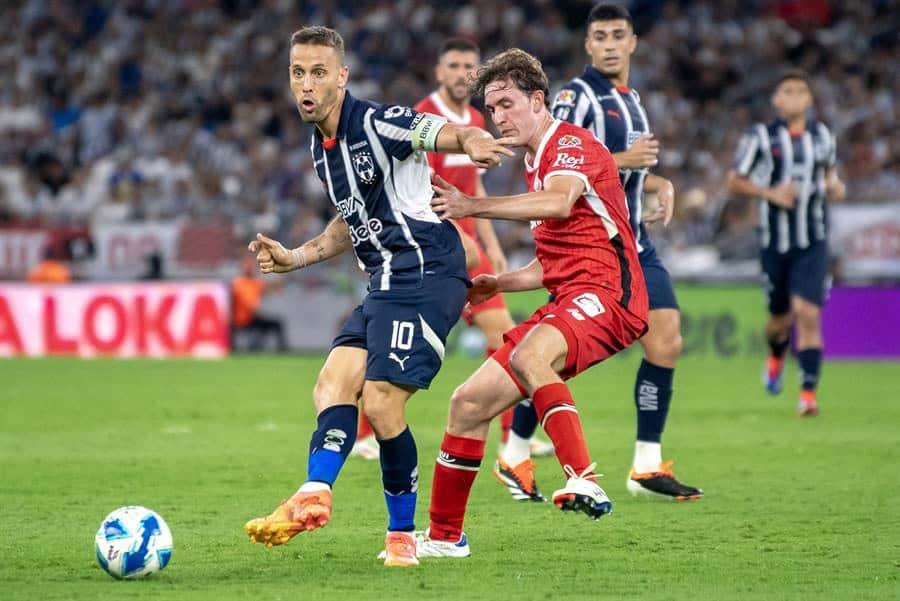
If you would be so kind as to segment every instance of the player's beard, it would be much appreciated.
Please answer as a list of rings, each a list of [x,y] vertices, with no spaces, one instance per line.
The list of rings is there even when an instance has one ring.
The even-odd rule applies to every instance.
[[[336,102],[337,98],[337,90],[326,93],[320,101],[313,100],[315,107],[312,112],[307,112],[303,110],[302,103],[298,103],[298,108],[302,121],[309,123],[318,123],[325,120]]]
[[[467,83],[464,81],[459,81],[449,86],[445,86],[448,95],[454,102],[463,103],[469,99],[469,89]]]

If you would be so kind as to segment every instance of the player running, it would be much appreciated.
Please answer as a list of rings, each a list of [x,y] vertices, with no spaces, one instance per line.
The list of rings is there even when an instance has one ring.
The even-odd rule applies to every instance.
[[[747,130],[738,147],[734,171],[729,174],[728,189],[733,194],[758,199],[761,230],[761,262],[766,281],[769,316],[764,332],[771,348],[764,376],[766,390],[773,395],[781,393],[785,353],[790,343],[791,328],[795,325],[797,357],[802,374],[802,385],[797,410],[801,416],[818,416],[816,393],[822,359],[821,309],[826,297],[828,284],[827,201],[839,201],[845,197],[845,187],[837,174],[835,140],[825,124],[808,116],[813,100],[807,75],[801,71],[788,71],[776,83],[772,99],[778,118],[768,125],[757,123]]]
[[[389,106],[355,98],[345,89],[350,71],[344,63],[343,40],[335,30],[313,25],[293,33],[290,46],[289,82],[302,120],[316,125],[311,148],[315,168],[340,216],[333,219],[319,236],[292,250],[259,234],[250,245],[264,273],[285,273],[332,258],[352,248],[370,278],[370,292],[336,337],[313,391],[318,426],[311,438],[306,482],[267,517],[250,520],[245,527],[252,540],[272,546],[286,543],[296,534],[322,527],[331,520],[332,487],[355,440],[359,401],[379,437],[383,484],[389,518],[385,565],[404,566],[418,565],[413,531],[418,479],[416,445],[405,419],[405,404],[418,388],[427,388],[441,366],[447,332],[457,320],[465,302],[468,281],[461,239],[452,224],[441,221],[429,206],[432,195],[425,151],[465,152],[477,166],[490,167],[499,164],[501,155],[513,155],[483,130],[451,124],[403,106]]]
[[[552,110],[556,118],[587,128],[612,152],[626,195],[630,228],[636,238],[640,267],[646,281],[649,299],[649,331],[639,340],[645,355],[637,372],[633,395],[638,420],[633,465],[625,485],[631,493],[681,501],[700,498],[703,490],[678,482],[671,468],[672,461],[662,461],[661,438],[665,427],[673,390],[674,369],[682,349],[679,308],[670,277],[647,234],[645,223],[660,220],[667,225],[672,216],[674,191],[670,180],[648,173],[649,168],[656,165],[659,145],[650,132],[648,120],[636,91],[629,87],[630,59],[637,42],[629,12],[619,5],[602,4],[594,7],[588,17],[585,48],[592,60],[581,76],[570,81],[556,95]],[[660,205],[653,214],[643,215],[642,200],[644,192],[656,192]]]
[[[629,224],[623,189],[611,154],[587,130],[554,119],[547,108],[548,82],[538,60],[520,49],[511,49],[491,59],[479,70],[475,89],[484,96],[486,109],[503,137],[498,142],[526,148],[526,181],[530,192],[516,196],[471,198],[436,176],[432,208],[444,218],[480,217],[531,221],[537,258],[524,268],[504,274],[478,276],[469,295],[474,305],[498,293],[546,288],[555,298],[504,336],[506,343],[453,393],[447,428],[435,466],[428,532],[420,539],[419,556],[469,556],[469,546],[462,529],[468,496],[483,457],[489,420],[525,397],[531,397],[541,424],[552,440],[567,481],[551,498],[561,510],[582,511],[595,520],[613,509],[610,501],[596,480],[575,403],[564,381],[623,349],[642,336],[647,328],[648,301],[634,238]]]

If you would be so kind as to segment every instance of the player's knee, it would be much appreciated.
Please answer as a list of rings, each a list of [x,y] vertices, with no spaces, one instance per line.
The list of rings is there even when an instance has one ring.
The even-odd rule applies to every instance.
[[[798,329],[808,332],[813,332],[818,331],[820,320],[820,311],[818,307],[809,303],[798,304],[794,311],[795,318]]]
[[[370,422],[376,434],[383,438],[391,437],[396,434],[395,430],[405,428],[405,419],[404,414],[405,400],[392,393],[391,386],[386,382],[368,382],[363,392],[362,403],[363,411]]]
[[[517,346],[510,355],[509,362],[510,367],[516,377],[520,382],[527,383],[531,380],[533,374],[536,358],[532,350],[526,347]]]
[[[328,370],[323,370],[318,377],[313,390],[313,401],[318,413],[332,405],[353,403],[357,401],[359,396],[360,391],[352,389],[351,385]]]
[[[468,429],[479,423],[491,419],[485,414],[486,408],[486,403],[482,402],[474,387],[466,383],[464,383],[455,389],[451,397],[450,406],[450,415],[449,417],[450,425],[456,428]]]

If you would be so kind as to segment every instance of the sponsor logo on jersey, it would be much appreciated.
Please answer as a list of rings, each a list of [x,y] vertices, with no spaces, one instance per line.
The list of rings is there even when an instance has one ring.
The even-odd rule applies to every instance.
[[[558,147],[561,148],[579,147],[582,145],[582,141],[579,137],[574,135],[569,134],[563,136],[558,139]]]
[[[352,152],[368,146],[368,142],[366,140],[362,140],[362,141],[356,143],[349,146],[348,150]]]
[[[412,112],[409,108],[401,106],[392,106],[385,110],[384,115],[384,119],[393,119],[405,115],[408,117],[412,117]]]
[[[554,102],[554,106],[575,106],[576,95],[574,91],[566,89],[559,92],[556,96]]]
[[[560,152],[556,156],[553,167],[561,167],[569,169],[577,168],[584,163],[584,156],[574,156],[564,152]]]

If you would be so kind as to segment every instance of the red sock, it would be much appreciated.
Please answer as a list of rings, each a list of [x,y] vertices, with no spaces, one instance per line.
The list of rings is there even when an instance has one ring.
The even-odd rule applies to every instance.
[[[460,539],[469,494],[484,455],[485,441],[470,438],[460,437],[445,433],[434,471],[430,509],[430,537],[436,540],[456,542]]]
[[[501,431],[501,442],[505,444],[507,442],[512,425],[515,405],[514,405],[503,412],[500,417]]]
[[[542,427],[554,444],[556,454],[561,466],[569,465],[577,474],[581,474],[591,462],[578,413],[570,392],[565,383],[554,383],[537,388],[532,396],[532,402]]]
[[[374,432],[372,427],[370,423],[363,413],[360,412],[358,424],[357,439],[358,440],[371,436]]]

